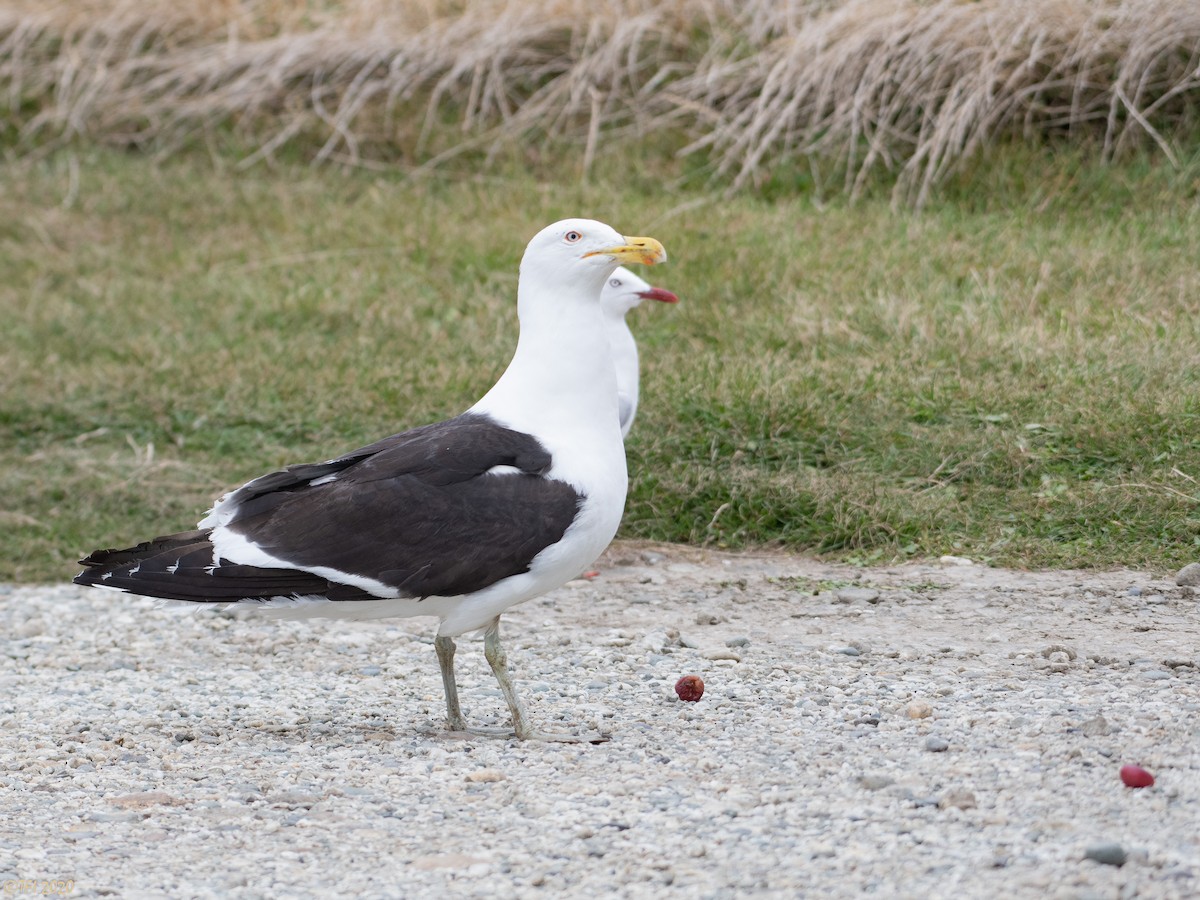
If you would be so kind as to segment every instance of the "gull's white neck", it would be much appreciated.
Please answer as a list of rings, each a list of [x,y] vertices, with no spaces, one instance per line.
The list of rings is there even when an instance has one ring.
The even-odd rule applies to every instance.
[[[557,460],[586,459],[612,472],[618,463],[624,478],[624,455],[618,419],[616,378],[602,311],[597,298],[608,273],[598,268],[570,281],[539,278],[537,272],[526,272],[524,264],[518,292],[519,341],[513,359],[497,383],[471,410],[489,415],[510,428],[536,435]],[[559,472],[559,476],[575,482],[577,472]],[[555,283],[554,289],[545,288],[546,283]]]

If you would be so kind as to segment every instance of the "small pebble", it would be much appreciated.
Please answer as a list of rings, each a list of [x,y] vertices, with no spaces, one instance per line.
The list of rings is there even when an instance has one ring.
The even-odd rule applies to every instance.
[[[725,643],[727,647],[735,648],[736,647],[744,647],[750,645],[750,638],[743,636],[740,636],[728,639]]]
[[[1073,662],[1077,659],[1077,653],[1071,648],[1061,645],[1050,645],[1042,650],[1040,655],[1046,661],[1038,665],[1051,672],[1062,673],[1069,671]]]
[[[1100,863],[1120,867],[1124,865],[1127,859],[1126,851],[1120,844],[1113,842],[1104,842],[1091,845],[1085,850],[1085,858]]]
[[[977,802],[974,795],[971,791],[959,788],[949,790],[938,800],[938,805],[940,809],[954,808],[966,810],[967,809],[973,809],[977,807]]]
[[[936,736],[931,736],[925,740],[925,750],[936,753],[945,752],[949,747],[949,743],[946,739]]]
[[[870,791],[877,791],[894,784],[894,778],[886,775],[865,775],[860,777],[859,782],[862,787]]]
[[[670,638],[665,631],[653,631],[644,636],[641,643],[643,648],[660,653],[672,643]]]
[[[854,657],[860,656],[861,652],[858,648],[851,646],[837,648],[834,652],[843,655]]]
[[[860,602],[873,603],[877,602],[880,596],[880,591],[869,588],[862,588],[850,587],[838,589],[835,594],[837,601],[841,603],[853,603]]]
[[[162,805],[172,805],[177,802],[172,796],[160,791],[127,794],[111,798],[107,801],[113,806],[129,810],[137,810]]]
[[[484,768],[470,772],[465,777],[465,781],[473,783],[492,783],[505,780],[506,776],[499,770],[491,768]]]
[[[701,651],[700,655],[704,658],[710,660],[730,660],[736,662],[741,662],[741,655],[732,649],[728,648],[715,648]]]
[[[136,812],[93,812],[86,815],[85,820],[100,823],[120,823],[137,821],[141,819],[141,815]]]
[[[922,719],[931,717],[933,712],[932,706],[927,702],[920,700],[913,700],[906,706],[906,715],[912,719]]]
[[[1059,660],[1068,661],[1074,661],[1077,657],[1076,651],[1069,647],[1058,644],[1048,646],[1041,651],[1042,657],[1053,661]]]
[[[1200,586],[1200,563],[1191,563],[1186,565],[1177,573],[1175,581],[1178,586],[1191,587],[1195,587]]]

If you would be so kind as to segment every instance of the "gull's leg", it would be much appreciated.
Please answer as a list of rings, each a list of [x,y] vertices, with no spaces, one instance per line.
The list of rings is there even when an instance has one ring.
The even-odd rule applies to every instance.
[[[502,691],[510,712],[515,733],[519,739],[528,739],[533,736],[533,730],[507,670],[507,655],[499,640],[499,616],[484,631],[485,646],[485,656]]]
[[[447,709],[447,722],[449,731],[488,736],[507,736],[510,732],[506,729],[469,727],[462,713],[458,696],[454,664],[456,645],[451,637],[436,635],[434,642],[441,670]]]
[[[499,616],[485,630],[485,656],[502,691],[511,714],[514,731],[518,739],[566,742],[582,742],[597,743],[609,740],[608,736],[599,734],[589,735],[578,735],[547,733],[539,732],[533,729],[523,705],[517,695],[515,687],[507,670],[507,655],[500,643],[499,634]]]
[[[447,709],[447,722],[451,731],[466,731],[466,723],[461,711],[457,689],[454,668],[455,643],[450,637],[435,636],[434,644],[441,670]]]

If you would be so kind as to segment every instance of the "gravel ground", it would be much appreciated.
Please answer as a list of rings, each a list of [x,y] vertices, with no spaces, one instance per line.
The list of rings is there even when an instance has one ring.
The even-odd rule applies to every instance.
[[[141,600],[63,586],[0,587],[0,887],[6,897],[55,889],[50,880],[70,880],[71,896],[668,897],[1194,897],[1200,895],[1200,620],[1193,591],[1134,571],[1017,573],[954,561],[860,570],[785,556],[734,555],[618,544],[600,563],[601,571],[503,617],[510,660],[532,717],[544,728],[585,727],[612,733],[605,745],[561,745],[447,735],[430,619],[365,623],[265,621],[240,613],[175,614]],[[464,709],[475,724],[503,724],[507,716],[477,640],[463,639],[458,659]],[[1117,774],[1124,763],[1141,763],[1158,778],[1150,789],[1126,789]],[[701,675],[707,691],[696,704],[678,701],[672,687],[683,674]]]

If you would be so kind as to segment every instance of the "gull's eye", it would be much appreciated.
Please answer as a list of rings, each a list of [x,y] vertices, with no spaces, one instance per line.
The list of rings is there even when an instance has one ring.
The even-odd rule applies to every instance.
[[[564,241],[569,244],[578,242],[582,239],[582,235],[580,232],[572,230],[567,232],[564,237]]]
[[[614,278],[609,281],[610,286],[615,288],[619,288],[622,284],[621,280],[617,278]]]

